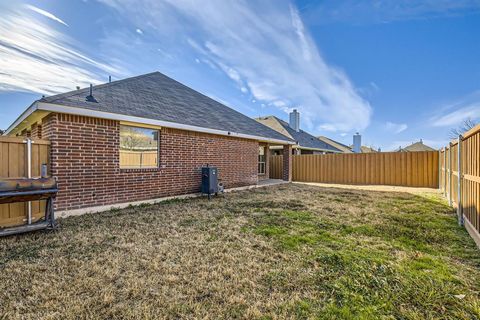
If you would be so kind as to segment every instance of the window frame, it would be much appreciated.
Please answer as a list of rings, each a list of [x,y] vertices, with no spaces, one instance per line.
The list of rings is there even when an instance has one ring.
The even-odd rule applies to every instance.
[[[120,123],[119,128],[119,143],[121,138],[121,127],[125,127],[143,129],[150,130],[157,133],[157,138],[156,163],[154,166],[141,166],[127,166],[121,164],[120,154],[121,150],[121,146],[119,144],[119,155],[118,162],[120,170],[135,171],[154,171],[160,168],[160,138],[161,132],[160,128],[154,128],[146,126],[139,125],[125,124]]]
[[[266,173],[266,159],[267,155],[266,154],[267,151],[266,146],[261,146],[260,144],[259,148],[258,159],[258,163],[257,174],[260,175],[265,175]],[[260,154],[260,148],[263,148],[263,155]],[[262,167],[263,167],[263,171],[262,173],[260,169]],[[261,157],[263,156],[263,161],[261,161]]]

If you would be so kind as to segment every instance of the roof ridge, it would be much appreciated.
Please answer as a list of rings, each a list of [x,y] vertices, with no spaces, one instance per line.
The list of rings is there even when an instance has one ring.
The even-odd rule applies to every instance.
[[[326,136],[321,135],[316,138],[320,138],[321,137],[326,139],[332,142],[345,147],[347,148],[351,148],[349,146],[343,143],[336,140],[330,138]]]
[[[268,115],[266,116],[260,116],[256,118],[253,119],[263,120],[261,119],[273,118],[277,120],[284,121],[278,117],[274,115]]]
[[[175,82],[188,90],[192,90],[195,93],[215,102],[215,103],[225,107],[229,109],[238,115],[239,115],[255,122],[258,123],[256,120],[251,118],[229,106],[222,102],[220,102],[213,98],[199,91],[192,88],[181,82],[158,71],[143,75],[144,76],[150,75],[157,74],[157,73]],[[264,125],[267,129],[273,131],[271,132],[280,133],[275,130],[269,127]],[[289,138],[292,139],[293,142],[293,138]],[[139,77],[143,76],[141,75],[142,76],[137,76]]]
[[[164,75],[160,71],[155,71],[149,73],[131,77],[125,78],[110,82],[98,84],[99,85],[93,85],[93,89],[100,89],[113,86],[127,82],[154,75],[155,74],[159,74]],[[59,99],[82,93],[85,93],[89,91],[89,87],[85,87],[85,88],[74,90],[59,94],[39,99],[38,101],[54,102]]]

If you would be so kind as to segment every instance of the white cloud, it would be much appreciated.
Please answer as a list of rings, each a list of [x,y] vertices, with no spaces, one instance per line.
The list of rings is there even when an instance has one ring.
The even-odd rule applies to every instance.
[[[200,60],[211,68],[211,69],[216,70],[218,69],[216,65],[209,60],[207,59],[202,59]],[[246,91],[245,92],[249,90],[243,87]],[[241,90],[243,93],[242,87]]]
[[[157,48],[157,52],[158,52],[164,57],[168,59],[173,59],[174,57],[174,56],[164,50],[160,48]]]
[[[368,85],[360,87],[359,87],[356,89],[358,93],[365,97],[370,98],[377,94],[379,91],[380,93],[380,88],[375,82],[371,81]]]
[[[228,66],[223,63],[219,62],[217,62],[217,65],[224,71],[227,76],[241,86],[243,86],[243,82],[240,75],[237,70],[234,69]]]
[[[447,105],[443,107],[439,108],[439,112],[431,118],[429,122],[432,126],[439,127],[453,127],[457,126],[467,119],[476,120],[480,120],[480,91],[476,91],[466,96],[453,103]]]
[[[287,1],[254,2],[234,1],[215,1],[202,2],[202,6],[187,0],[142,1],[130,0],[102,0],[107,4],[117,9],[122,16],[131,19],[133,23],[145,30],[151,28],[158,42],[166,46],[187,46],[194,48],[204,62],[208,61],[226,74],[242,92],[249,90],[255,99],[261,103],[270,104],[276,101],[288,101],[302,112],[302,121],[309,129],[327,128],[341,131],[362,130],[368,126],[372,111],[368,102],[359,95],[355,87],[344,72],[326,63],[304,25],[296,9]],[[288,111],[287,106],[278,106],[281,110]],[[182,38],[187,41],[177,41]]]
[[[434,119],[433,126],[443,126],[441,127],[450,126],[454,126],[458,125],[463,121],[469,119],[478,119],[480,114],[480,103],[478,104],[470,105],[451,112],[445,115],[438,118]]]
[[[336,131],[340,130],[338,127],[333,124],[324,123],[324,124],[319,125],[317,128],[317,130],[324,131],[336,132]]]
[[[143,35],[143,31],[140,29],[138,28],[134,31],[137,31],[135,32],[141,35]]]
[[[271,104],[278,108],[287,108],[288,106],[288,102],[281,100],[275,100],[277,101],[273,101]]]
[[[396,134],[400,133],[404,131],[408,128],[408,125],[403,123],[401,124],[399,124],[391,122],[386,122],[385,126],[386,130],[387,130]]]
[[[376,91],[379,91],[380,90],[379,86],[374,82],[372,81],[369,83],[372,88]]]
[[[120,71],[109,65],[95,61],[76,49],[73,41],[40,20],[17,7],[2,6],[2,18],[0,24],[0,91],[23,91],[50,94],[74,90],[77,85],[86,86],[90,83],[98,83],[102,80],[96,75],[102,73],[106,79],[107,74],[118,75]]]
[[[66,23],[62,20],[51,13],[49,12],[36,7],[35,6],[26,4],[25,7],[28,9],[38,13],[50,19],[58,22],[68,27],[68,24]]]

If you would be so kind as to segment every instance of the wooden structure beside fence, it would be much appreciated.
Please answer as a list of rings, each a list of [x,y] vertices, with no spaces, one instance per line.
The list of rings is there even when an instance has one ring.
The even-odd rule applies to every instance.
[[[466,228],[479,247],[480,247],[480,124],[461,136],[440,151],[440,188],[452,206],[456,208],[460,224],[464,224]]]
[[[281,155],[272,155],[274,156],[270,156],[269,163],[269,177],[272,179],[283,179],[283,156]]]
[[[28,173],[28,167],[27,144],[25,138],[11,137],[0,136],[0,178],[18,178],[27,177]],[[0,204],[0,227],[4,227],[16,225],[26,224],[28,203],[22,203]],[[33,139],[31,157],[31,171],[32,177],[41,177],[41,164],[49,164],[49,160],[50,142],[46,140]],[[45,215],[45,201],[35,201],[31,202],[32,214],[32,221],[34,222]]]
[[[427,152],[399,152],[377,153],[347,154],[305,155],[294,155],[292,161],[293,173],[293,181],[363,185],[385,185],[438,188],[439,182],[438,178],[439,158],[438,152],[429,151]],[[270,164],[270,178],[280,178],[282,170],[282,156],[272,156]]]

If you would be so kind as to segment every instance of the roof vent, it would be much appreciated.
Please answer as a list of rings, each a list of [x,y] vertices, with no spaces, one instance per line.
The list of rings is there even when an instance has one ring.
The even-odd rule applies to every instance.
[[[98,101],[94,98],[93,93],[93,86],[94,85],[90,84],[90,90],[89,94],[86,98],[86,101],[91,102],[96,102]]]

